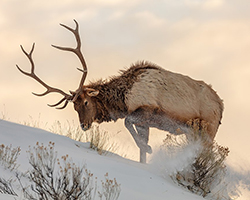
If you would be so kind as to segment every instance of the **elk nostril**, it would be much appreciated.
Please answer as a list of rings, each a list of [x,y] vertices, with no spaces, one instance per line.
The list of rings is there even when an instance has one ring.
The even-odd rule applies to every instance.
[[[85,125],[83,123],[80,125],[82,129],[83,130],[85,131]]]
[[[83,123],[80,125],[83,131],[87,131],[90,127],[89,124],[83,124]]]

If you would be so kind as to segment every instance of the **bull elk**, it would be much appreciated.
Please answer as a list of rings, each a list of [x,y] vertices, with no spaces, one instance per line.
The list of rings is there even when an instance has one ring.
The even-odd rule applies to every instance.
[[[17,65],[18,70],[22,73],[36,80],[47,89],[44,93],[34,95],[43,96],[52,93],[59,93],[64,97],[57,103],[49,106],[61,109],[65,108],[69,102],[73,102],[74,108],[77,112],[79,117],[81,127],[84,131],[88,130],[93,122],[99,123],[113,121],[121,118],[125,118],[125,126],[131,134],[140,150],[140,162],[146,163],[146,153],[152,153],[151,147],[148,145],[149,133],[149,128],[152,127],[169,132],[173,134],[189,133],[189,128],[186,123],[190,120],[206,121],[207,125],[207,133],[212,140],[214,139],[222,117],[223,107],[222,101],[213,89],[203,81],[198,81],[186,76],[168,71],[156,65],[149,62],[138,62],[134,64],[126,70],[120,71],[120,75],[113,77],[108,80],[99,81],[84,85],[84,83],[87,73],[87,66],[81,51],[81,42],[78,23],[74,20],[77,28],[73,29],[63,24],[59,24],[74,34],[77,43],[76,48],[63,47],[52,45],[54,47],[61,50],[73,52],[79,59],[83,69],[77,69],[83,73],[79,86],[75,91],[68,94],[61,90],[50,86],[40,79],[35,73],[35,67],[32,55],[35,46],[34,43],[31,50],[28,54],[21,45],[22,51],[27,57],[31,65],[31,72],[25,72]]]

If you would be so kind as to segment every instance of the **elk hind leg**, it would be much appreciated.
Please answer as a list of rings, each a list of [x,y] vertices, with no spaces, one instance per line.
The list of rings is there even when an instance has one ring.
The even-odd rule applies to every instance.
[[[141,126],[135,125],[137,132],[140,138],[144,144],[148,144],[149,136],[149,127],[145,126]],[[147,153],[152,153],[152,151],[150,148],[150,152],[147,148],[146,149],[143,145],[141,149],[140,147],[140,162],[142,163],[146,163],[146,153],[149,152]]]

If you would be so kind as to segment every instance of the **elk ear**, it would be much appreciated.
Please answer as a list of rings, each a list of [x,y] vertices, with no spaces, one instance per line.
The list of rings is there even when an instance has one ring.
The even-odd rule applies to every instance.
[[[93,97],[98,95],[99,94],[99,90],[96,90],[91,88],[87,88],[85,89],[88,96]]]

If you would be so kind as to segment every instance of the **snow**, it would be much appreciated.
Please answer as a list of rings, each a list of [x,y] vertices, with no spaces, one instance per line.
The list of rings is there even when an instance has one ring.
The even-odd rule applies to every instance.
[[[119,156],[115,154],[100,155],[95,151],[89,148],[88,144],[75,141],[67,137],[55,134],[39,129],[25,126],[2,120],[0,120],[0,137],[1,139],[0,144],[8,145],[12,145],[12,147],[21,147],[21,152],[17,162],[20,164],[18,170],[24,172],[30,168],[28,161],[27,150],[38,142],[47,145],[50,141],[55,143],[55,149],[58,153],[58,157],[68,154],[76,164],[86,164],[87,169],[91,171],[98,180],[104,180],[104,175],[108,173],[110,179],[116,178],[117,182],[121,185],[121,192],[118,200],[151,200],[155,199],[159,200],[163,199],[180,200],[184,199],[187,200],[198,200],[205,199],[200,196],[193,194],[190,192],[175,184],[170,177],[163,176],[163,174],[153,165],[139,163]],[[0,167],[0,177],[7,177],[12,174],[8,171]],[[2,194],[0,194],[0,199],[14,199],[13,197]]]

